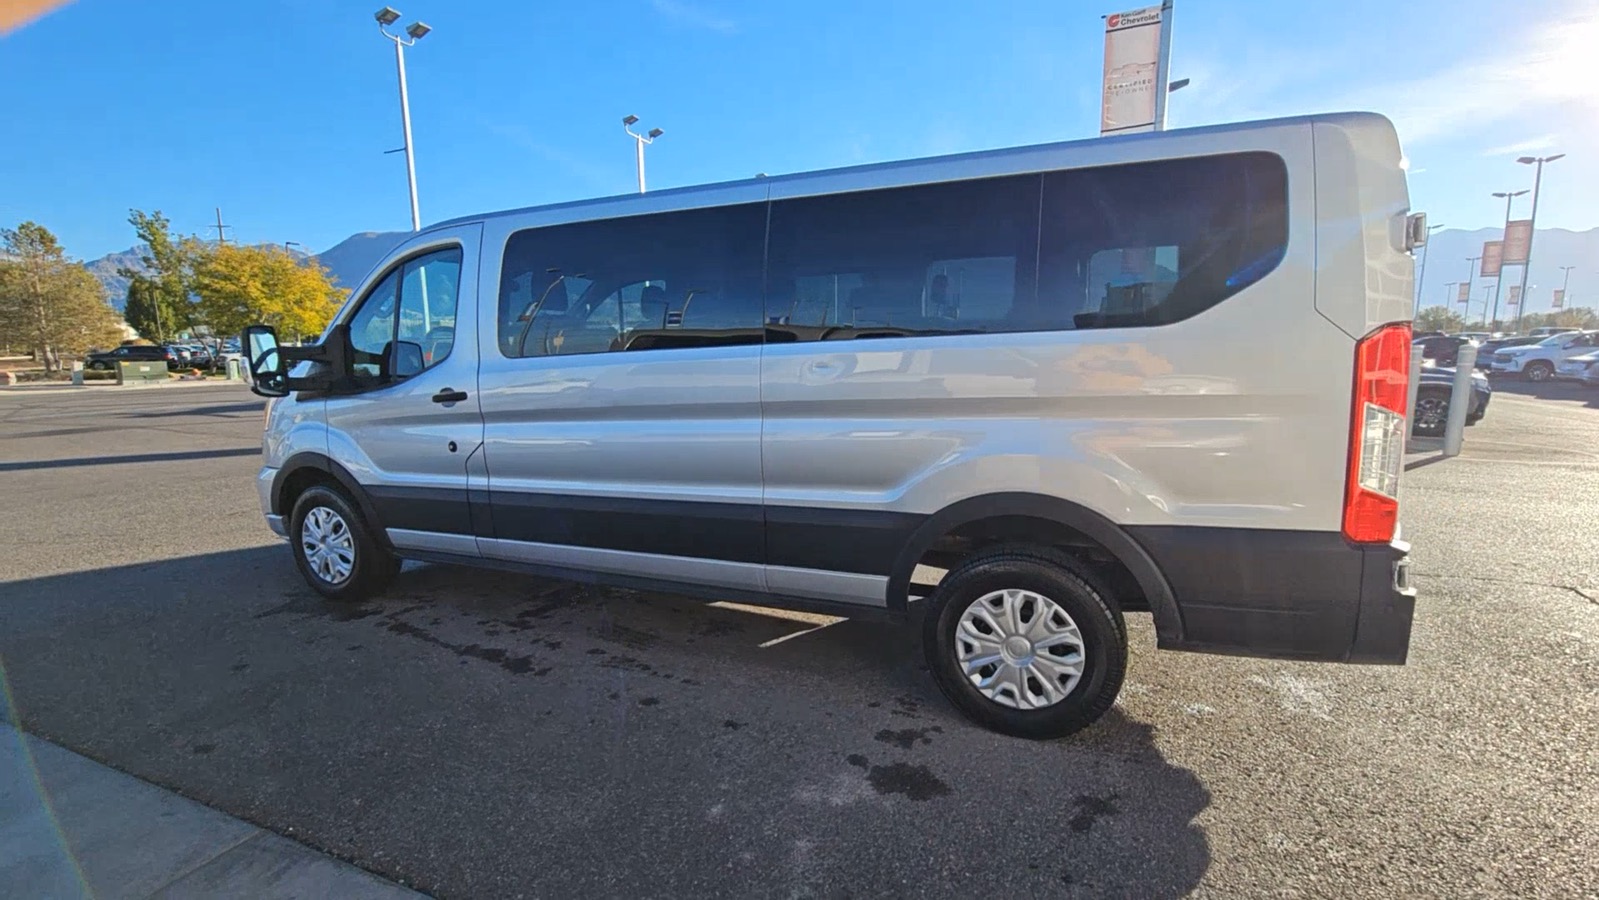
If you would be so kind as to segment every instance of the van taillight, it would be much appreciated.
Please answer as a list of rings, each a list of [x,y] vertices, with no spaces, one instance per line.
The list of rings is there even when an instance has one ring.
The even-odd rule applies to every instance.
[[[1342,532],[1347,539],[1358,542],[1391,542],[1397,526],[1399,480],[1403,465],[1411,340],[1411,327],[1407,324],[1392,324],[1379,329],[1357,342],[1348,475]]]

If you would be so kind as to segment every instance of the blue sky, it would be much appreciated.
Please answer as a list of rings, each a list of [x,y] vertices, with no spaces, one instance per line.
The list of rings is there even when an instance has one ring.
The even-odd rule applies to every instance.
[[[649,183],[656,188],[959,151],[1091,137],[1097,133],[1102,14],[1140,5],[1076,0],[734,2],[730,0],[548,0],[544,2],[405,0],[392,5],[436,29],[407,55],[423,222],[484,210],[632,191],[634,150],[618,119],[629,112],[667,133],[649,152]],[[206,233],[217,205],[245,242],[293,240],[320,251],[358,230],[405,230],[409,221],[402,156],[381,152],[401,145],[392,49],[371,20],[379,0],[257,0],[252,4],[167,0],[79,0],[0,39],[0,83],[7,84],[5,138],[0,141],[0,226],[32,218],[55,230],[73,255],[90,258],[132,245],[128,207],[164,210],[180,231]],[[1381,111],[1396,121],[1410,161],[1413,200],[1437,223],[1460,227],[1496,225],[1504,210],[1489,192],[1530,186],[1531,170],[1512,161],[1523,153],[1569,152],[1547,170],[1539,225],[1583,230],[1599,224],[1599,171],[1589,149],[1599,145],[1599,23],[1593,3],[1542,0],[1514,6],[1480,0],[1347,0],[1333,5],[1178,0],[1173,76],[1194,79],[1171,103],[1172,127],[1347,108]]]

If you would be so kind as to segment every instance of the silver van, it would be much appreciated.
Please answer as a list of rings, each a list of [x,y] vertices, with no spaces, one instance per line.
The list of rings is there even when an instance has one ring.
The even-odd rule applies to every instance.
[[[1149,612],[1161,648],[1317,660],[1402,664],[1414,609],[1397,509],[1411,340],[1412,252],[1426,228],[1410,210],[1399,145],[1390,121],[1373,114],[1338,114],[983,152],[491,213],[440,223],[410,236],[367,277],[315,346],[278,348],[270,327],[244,333],[257,392],[271,397],[258,484],[262,508],[312,588],[337,601],[379,593],[405,559],[510,567],[529,573],[854,616],[922,614],[926,660],[943,693],[970,719],[1007,734],[1046,739],[1080,730],[1112,706],[1128,664],[1124,613]]]

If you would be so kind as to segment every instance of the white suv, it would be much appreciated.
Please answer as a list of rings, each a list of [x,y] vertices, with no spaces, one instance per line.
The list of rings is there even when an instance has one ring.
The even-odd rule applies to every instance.
[[[1553,378],[1560,362],[1568,358],[1591,352],[1599,345],[1599,331],[1573,331],[1551,336],[1537,344],[1525,346],[1503,348],[1495,353],[1492,363],[1492,374],[1498,376],[1515,375],[1537,383]]]

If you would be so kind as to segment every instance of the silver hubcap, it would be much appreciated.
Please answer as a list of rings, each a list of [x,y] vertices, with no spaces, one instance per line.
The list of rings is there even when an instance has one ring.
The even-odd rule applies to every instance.
[[[1076,623],[1056,602],[1036,593],[1019,588],[992,592],[974,600],[960,616],[955,643],[958,662],[971,683],[989,700],[1008,707],[1027,710],[1052,706],[1068,696],[1081,678],[1084,661],[1084,642]]]
[[[1542,381],[1547,379],[1549,375],[1549,370],[1542,366],[1534,366],[1528,369],[1528,376],[1531,381]]]
[[[333,509],[319,506],[311,510],[304,519],[301,531],[302,551],[310,568],[321,579],[331,584],[337,584],[349,578],[353,570],[355,555],[353,536],[345,520]]]
[[[1442,425],[1447,415],[1448,402],[1438,398],[1421,398],[1417,404],[1417,419],[1419,424],[1425,427],[1436,427]]]

